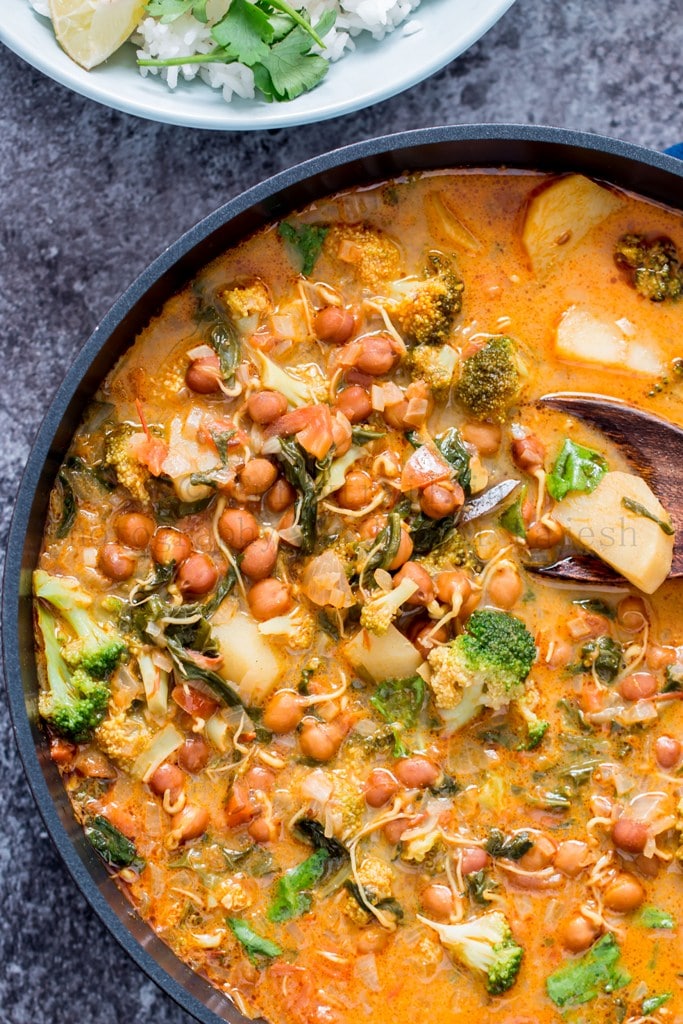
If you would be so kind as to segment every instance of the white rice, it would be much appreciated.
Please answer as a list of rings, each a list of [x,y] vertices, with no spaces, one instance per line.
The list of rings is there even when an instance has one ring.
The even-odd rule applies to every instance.
[[[421,30],[420,22],[409,17],[419,5],[420,0],[289,0],[295,8],[306,9],[314,26],[324,13],[333,10],[337,15],[335,25],[323,39],[326,47],[321,51],[315,46],[313,52],[320,52],[331,62],[337,61],[355,48],[354,38],[365,31],[378,41],[403,24],[403,35],[411,35]],[[131,40],[136,47],[138,59],[167,59],[210,52],[215,45],[211,37],[211,26],[223,16],[229,7],[230,0],[208,0],[207,9],[209,20],[206,25],[187,14],[166,25],[148,15],[142,20]],[[239,63],[223,64],[212,63],[200,64],[194,63],[164,68],[140,67],[140,75],[158,75],[170,89],[175,89],[181,80],[189,81],[198,78],[214,89],[220,89],[224,100],[229,103],[235,95],[248,100],[255,96],[254,76],[251,69]],[[32,7],[41,15],[49,16],[47,0],[28,0]]]

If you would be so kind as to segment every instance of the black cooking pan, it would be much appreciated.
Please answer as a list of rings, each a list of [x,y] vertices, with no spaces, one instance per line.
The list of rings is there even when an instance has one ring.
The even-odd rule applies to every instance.
[[[182,963],[137,916],[86,840],[74,818],[56,767],[52,762],[37,718],[37,682],[33,650],[31,604],[31,574],[38,556],[49,494],[62,458],[84,410],[105,374],[155,313],[209,261],[253,231],[328,193],[407,172],[450,167],[517,167],[544,171],[581,172],[677,208],[683,208],[683,161],[603,137],[543,127],[476,125],[427,129],[363,142],[316,158],[280,174],[231,201],[193,228],[162,254],[120,298],[84,346],[68,372],[47,413],[29,457],[18,497],[10,534],[4,582],[2,618],[4,661],[13,723],[28,781],[49,833],[82,894],[135,962],[186,1010],[205,1024],[217,1024],[220,1019],[239,1024],[245,1020],[230,1001]]]

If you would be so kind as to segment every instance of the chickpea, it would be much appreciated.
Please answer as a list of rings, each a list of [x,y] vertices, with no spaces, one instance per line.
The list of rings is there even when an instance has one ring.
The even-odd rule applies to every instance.
[[[558,668],[566,666],[570,662],[573,652],[573,648],[567,641],[561,640],[556,640],[553,644],[549,657],[546,658],[546,664],[551,668]]]
[[[355,360],[355,365],[358,370],[371,376],[380,376],[389,373],[394,367],[399,357],[394,340],[389,334],[377,334],[363,337],[358,342],[359,350]]]
[[[263,715],[263,724],[266,729],[278,735],[290,732],[297,728],[301,722],[304,715],[304,710],[300,696],[292,690],[279,690],[271,697],[266,705]]]
[[[395,769],[395,774],[403,786],[411,789],[428,787],[434,784],[440,775],[440,769],[434,762],[423,756],[417,755],[401,759]]]
[[[542,550],[546,550],[556,545],[562,540],[564,533],[562,526],[553,520],[546,519],[532,524],[526,531],[526,543],[530,549]]]
[[[620,684],[619,688],[621,693],[624,698],[631,701],[635,701],[652,697],[658,691],[658,681],[656,677],[648,672],[635,672],[623,679]]]
[[[166,566],[172,563],[179,564],[191,554],[192,548],[192,543],[188,534],[170,527],[160,527],[155,533],[151,543],[151,553],[154,560],[157,564]]]
[[[532,434],[524,438],[513,440],[511,447],[511,452],[513,461],[518,468],[524,471],[529,472],[542,468],[545,457],[545,448],[541,441]]]
[[[209,815],[206,809],[198,805],[186,804],[182,810],[172,816],[171,821],[171,828],[181,841],[186,841],[198,837],[204,833],[209,823]]]
[[[301,752],[306,756],[316,761],[324,762],[329,760],[337,754],[346,733],[338,727],[336,722],[328,723],[322,723],[311,717],[303,721],[299,738]]]
[[[271,487],[277,478],[277,468],[266,458],[252,458],[244,467],[240,474],[239,481],[246,494],[253,496],[261,496]]]
[[[296,516],[295,507],[291,507],[284,512],[277,525],[277,529],[280,533],[291,528],[294,524]],[[284,543],[288,543],[285,539]]]
[[[422,566],[415,562],[407,561],[396,574],[393,580],[395,589],[404,579],[410,579],[418,585],[418,589],[406,600],[405,604],[410,607],[427,606],[435,599],[435,587],[429,574]]]
[[[411,635],[411,641],[425,660],[431,651],[437,643],[443,643],[447,641],[448,637],[448,630],[446,625],[433,632],[435,623],[430,621],[422,625],[418,631],[413,635]]]
[[[444,604],[452,605],[455,597],[459,594],[464,601],[471,594],[472,590],[470,581],[464,572],[460,570],[447,570],[439,573],[435,579],[436,595],[439,601]]]
[[[481,422],[464,423],[461,433],[464,440],[477,448],[480,456],[487,457],[495,455],[500,447],[502,436],[500,425]]]
[[[278,534],[274,531],[270,531],[265,536],[254,541],[244,550],[240,566],[241,572],[253,581],[261,580],[271,575],[276,565],[279,543]]]
[[[371,399],[366,389],[358,385],[352,385],[343,389],[337,396],[336,409],[345,415],[351,424],[356,424],[365,420],[369,417],[372,411]]]
[[[569,920],[564,927],[562,940],[564,947],[573,952],[582,952],[592,945],[599,933],[598,927],[581,914],[578,914]]]
[[[266,818],[262,817],[258,817],[248,825],[247,831],[249,835],[255,842],[263,844],[268,842],[272,842],[276,837],[277,832],[274,823]]]
[[[638,879],[629,873],[620,873],[605,889],[603,895],[604,905],[609,909],[619,913],[627,913],[634,910],[641,905],[645,897],[645,891]]]
[[[255,618],[260,621],[264,621],[273,617],[286,614],[291,608],[293,603],[289,586],[276,578],[268,577],[255,583],[249,591],[247,598],[250,609]]]
[[[156,528],[156,524],[152,518],[142,513],[131,512],[121,514],[115,518],[114,527],[117,538],[123,544],[136,550],[143,550],[148,546]]]
[[[433,883],[423,889],[420,896],[421,903],[424,910],[429,916],[437,920],[445,920],[449,919],[454,909],[454,899],[453,894],[448,886],[441,884]]]
[[[288,406],[286,397],[279,392],[266,390],[252,394],[247,401],[247,410],[252,420],[261,425],[269,425],[286,413]]]
[[[217,567],[207,554],[200,552],[194,552],[182,563],[178,571],[177,578],[178,586],[183,597],[194,597],[201,596],[210,592],[215,588],[219,575]]]
[[[394,797],[399,788],[399,784],[391,772],[386,769],[377,768],[372,770],[365,785],[365,800],[370,807],[377,808],[382,807]]]
[[[134,554],[116,542],[108,542],[100,548],[97,558],[97,566],[101,573],[116,582],[121,582],[130,578],[135,571],[136,563],[136,558]]]
[[[407,529],[401,526],[401,535],[398,548],[396,554],[393,559],[389,564],[387,568],[391,571],[398,569],[409,559],[413,552],[413,542]]]
[[[558,846],[554,861],[554,866],[564,874],[571,878],[575,877],[583,870],[588,850],[588,845],[584,842],[577,840],[568,840],[561,842]]]
[[[420,506],[423,513],[430,518],[437,520],[451,515],[464,504],[465,496],[462,487],[456,482],[441,482],[427,485],[422,491],[420,497]]]
[[[533,840],[533,844],[530,849],[519,858],[518,864],[524,870],[533,872],[542,870],[553,863],[557,848],[555,842],[549,837],[543,834],[537,834],[532,836]]]
[[[508,610],[515,606],[520,599],[524,590],[522,580],[517,570],[511,565],[502,565],[492,576],[488,585],[488,595],[492,603],[500,608]]]
[[[488,866],[490,858],[487,852],[482,847],[466,847],[461,850],[462,857],[461,864],[461,868],[463,875],[472,874],[484,869]]]
[[[178,761],[182,768],[193,774],[201,772],[208,762],[209,758],[209,748],[207,743],[203,737],[199,735],[194,735],[186,738],[178,752]]]
[[[332,418],[332,435],[335,448],[335,456],[338,457],[347,453],[351,447],[352,441],[352,429],[350,421],[341,412],[337,412]]]
[[[241,551],[258,538],[259,534],[259,526],[254,516],[246,510],[234,508],[228,508],[223,511],[218,521],[218,532],[222,540],[235,550]]]
[[[313,323],[313,327],[316,335],[321,341],[340,345],[349,340],[355,328],[355,319],[352,313],[342,307],[334,306],[325,306],[316,313]]]
[[[383,835],[390,844],[394,845],[399,842],[403,833],[411,827],[410,819],[405,817],[394,819],[386,824],[383,828]]]
[[[337,502],[341,507],[357,511],[369,503],[377,493],[378,486],[366,471],[351,471],[347,475],[343,486],[336,492]]]
[[[363,929],[358,939],[356,948],[359,954],[376,953],[385,948],[389,940],[390,933],[381,927],[369,927]]]
[[[254,765],[245,773],[245,780],[250,788],[264,792],[272,790],[275,780],[275,774],[269,769],[260,765]]]
[[[648,832],[647,825],[643,822],[623,817],[615,822],[612,831],[612,839],[615,847],[624,852],[636,854],[642,853],[648,838]]]
[[[621,600],[617,607],[617,620],[620,625],[627,630],[635,632],[640,631],[649,619],[646,606],[644,600],[640,597],[631,595]]]
[[[266,507],[271,511],[276,513],[283,512],[295,502],[296,498],[296,490],[284,478],[280,478],[272,485],[265,498]]]
[[[185,381],[189,389],[198,394],[212,394],[220,391],[220,381],[221,377],[219,360],[216,354],[193,359],[186,370]]]
[[[665,734],[657,738],[655,745],[655,753],[658,764],[665,770],[672,768],[677,764],[681,757],[682,747],[681,742],[671,736]]]
[[[155,794],[161,796],[169,790],[173,801],[178,796],[184,785],[185,777],[181,769],[177,766],[168,762],[164,762],[155,770],[149,780],[149,786]]]

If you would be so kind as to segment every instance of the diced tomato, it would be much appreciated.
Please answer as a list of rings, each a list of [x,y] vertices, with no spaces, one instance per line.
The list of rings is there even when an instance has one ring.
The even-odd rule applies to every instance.
[[[229,449],[244,446],[248,439],[247,434],[243,430],[236,428],[232,420],[222,417],[223,418],[204,417],[197,431],[197,442],[216,447],[215,438],[230,435],[225,443]]]
[[[300,408],[289,411],[273,423],[268,429],[267,433],[271,436],[289,436],[293,434],[304,449],[317,459],[323,459],[333,444],[332,420],[330,410],[327,405],[320,404]]]
[[[234,784],[226,805],[226,823],[228,827],[235,827],[251,821],[261,813],[262,809],[259,804],[251,800],[248,785],[244,780],[237,780]]]
[[[172,692],[172,698],[185,712],[192,716],[206,720],[218,709],[218,703],[205,694],[186,683],[182,685],[175,686]]]
[[[72,743],[58,737],[54,737],[51,741],[50,746],[50,755],[52,760],[59,765],[64,766],[70,763],[73,759],[77,751],[77,747]]]
[[[451,478],[453,474],[453,469],[440,454],[435,447],[425,444],[412,453],[403,468],[401,479],[401,491],[405,493],[416,488],[423,488],[429,484]]]

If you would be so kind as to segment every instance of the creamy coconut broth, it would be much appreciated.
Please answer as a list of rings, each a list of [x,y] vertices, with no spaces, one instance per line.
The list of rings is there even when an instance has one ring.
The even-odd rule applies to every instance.
[[[76,816],[139,913],[180,958],[230,996],[244,1013],[280,1024],[501,1021],[506,1023],[683,1021],[682,756],[683,631],[679,583],[666,581],[674,540],[668,512],[604,436],[536,401],[553,390],[598,392],[683,424],[680,350],[682,215],[576,175],[457,171],[419,175],[333,196],[264,230],[214,261],[156,315],[102,384],[58,474],[35,583],[42,718]],[[629,579],[608,591],[549,585],[529,570],[594,542],[606,530],[611,540],[604,558]]]

